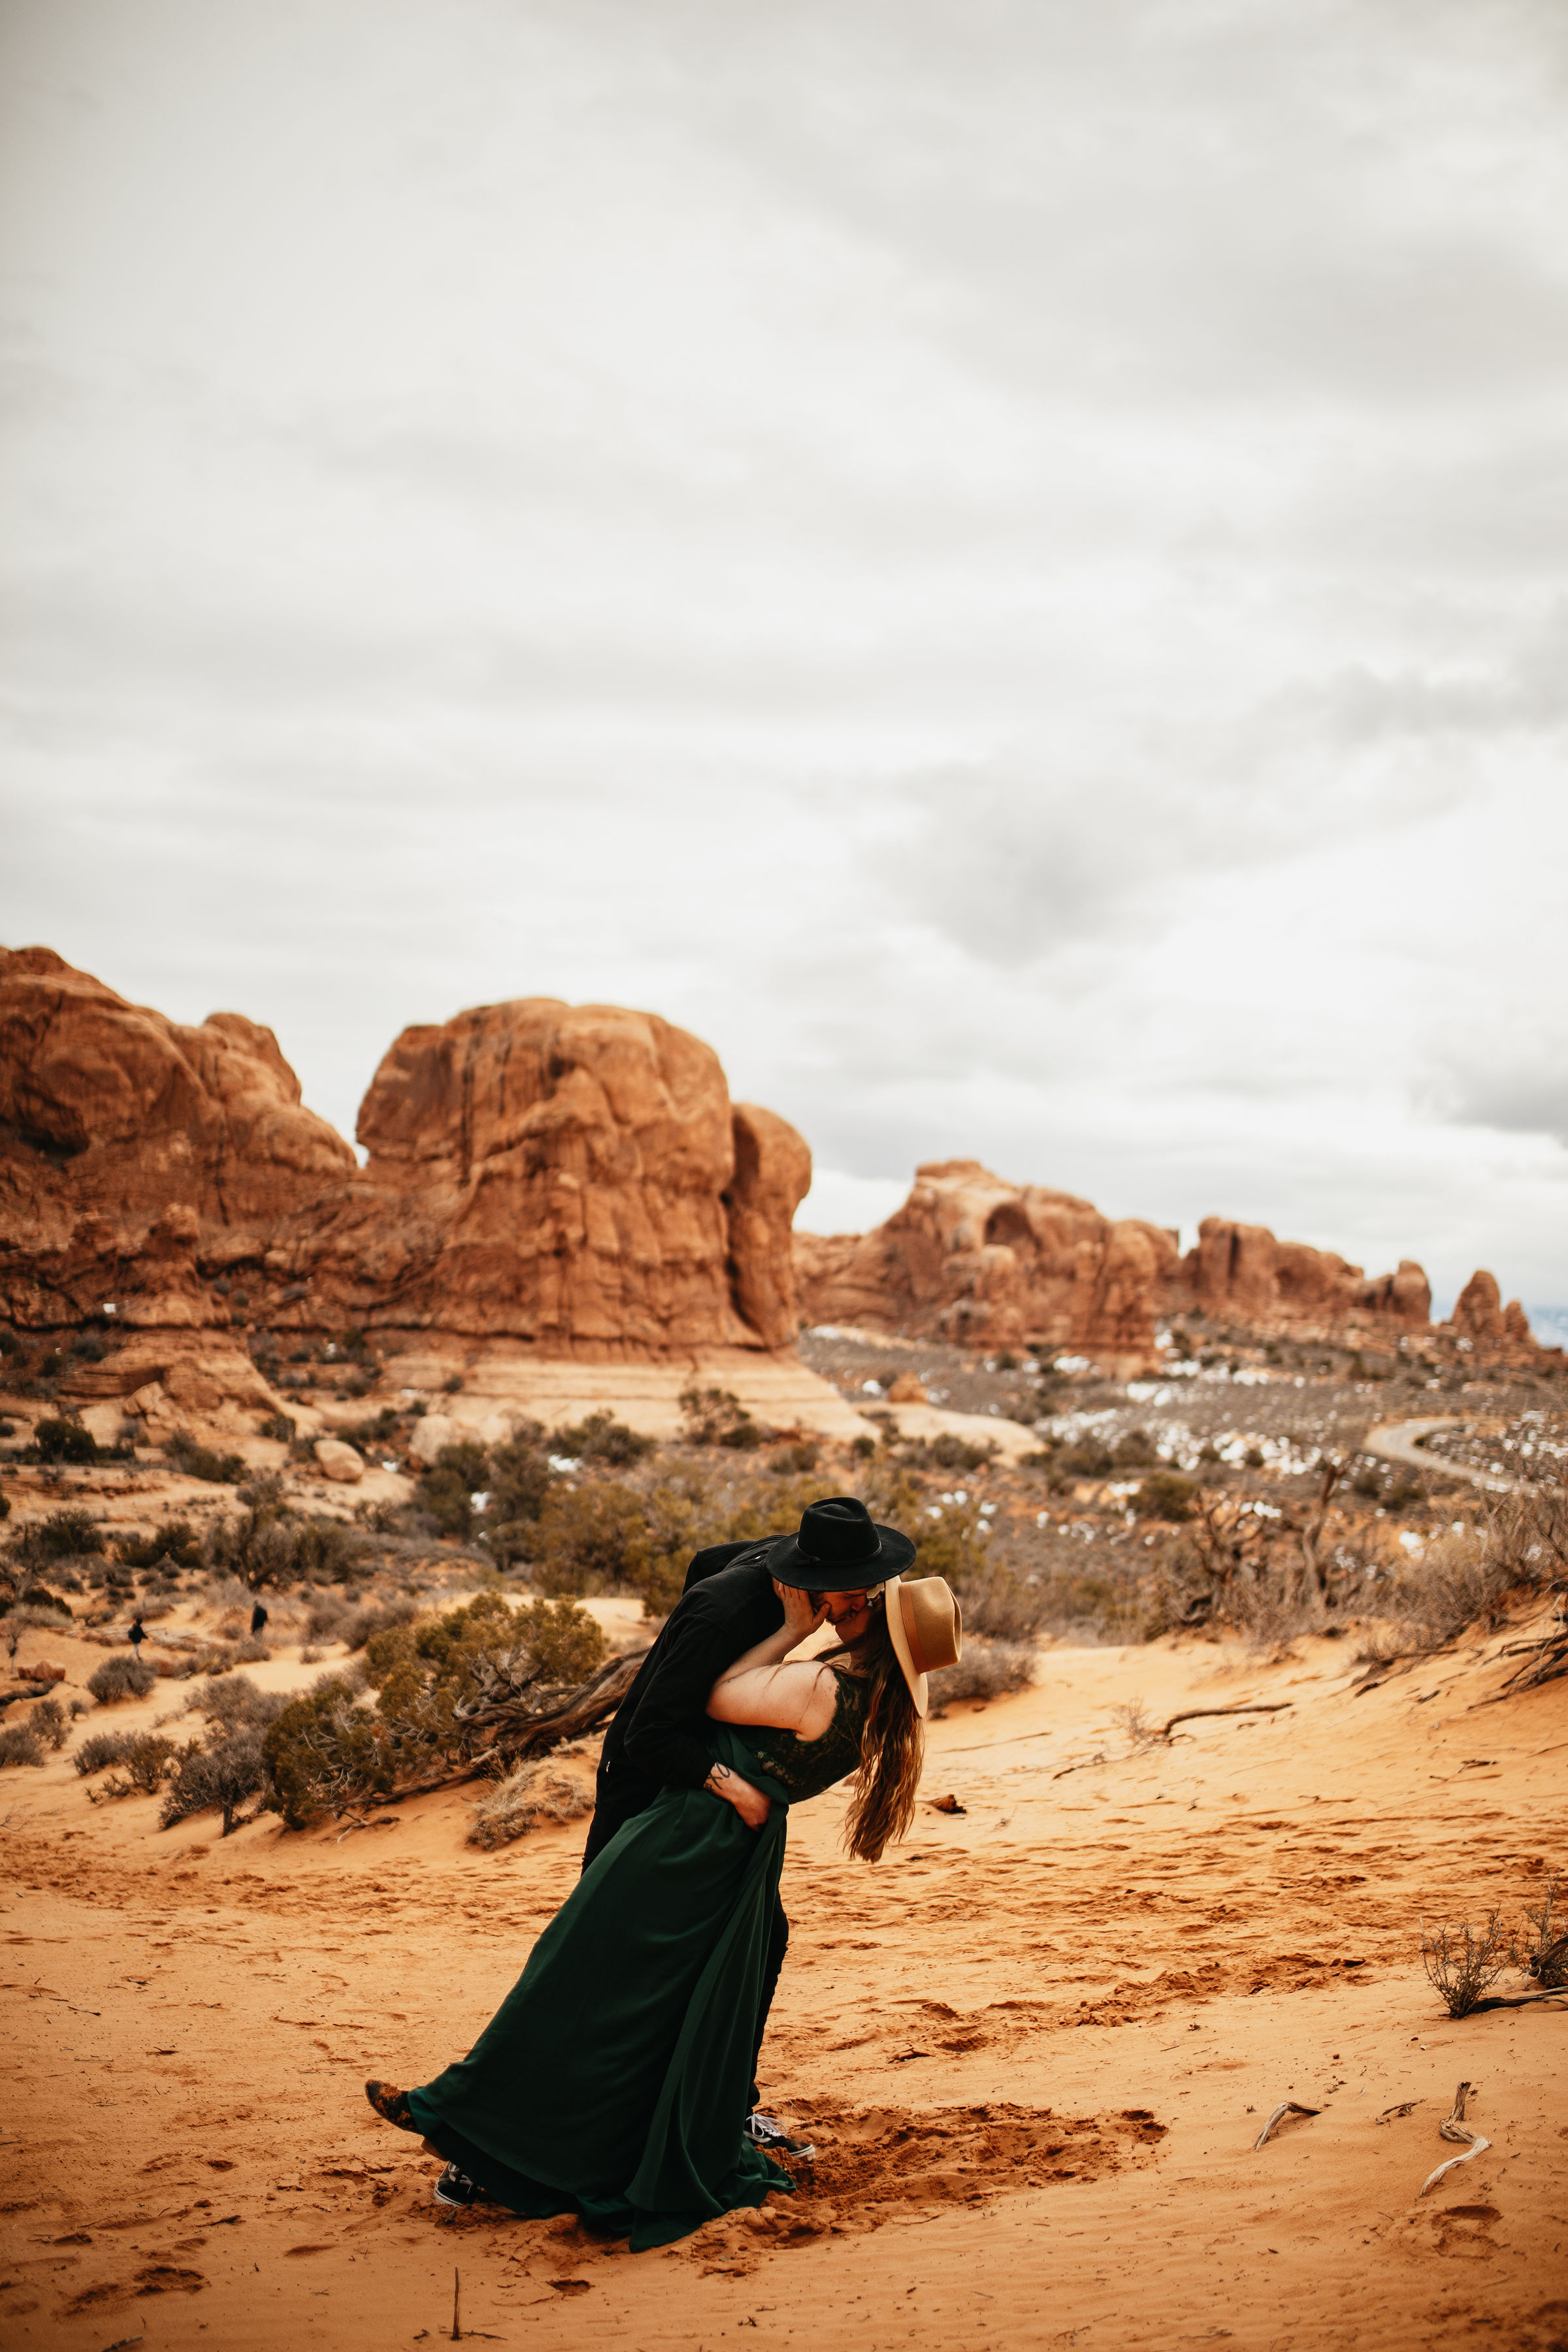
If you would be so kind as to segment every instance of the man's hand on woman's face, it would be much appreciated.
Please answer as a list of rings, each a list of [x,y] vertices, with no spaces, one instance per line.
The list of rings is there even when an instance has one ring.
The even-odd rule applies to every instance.
[[[774,1590],[784,1607],[785,1630],[793,1636],[792,1646],[797,1646],[821,1625],[827,1614],[826,1601],[821,1596],[815,1596],[798,1588],[784,1585],[774,1579]]]

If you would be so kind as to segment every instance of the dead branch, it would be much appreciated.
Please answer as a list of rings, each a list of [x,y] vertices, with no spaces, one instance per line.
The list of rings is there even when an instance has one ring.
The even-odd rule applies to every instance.
[[[1533,1990],[1515,1995],[1494,1995],[1479,2000],[1465,2014],[1474,2015],[1491,2011],[1514,2008],[1546,2001],[1568,2002],[1568,1986]]]
[[[1292,2114],[1307,2117],[1316,2116],[1321,2111],[1287,2099],[1273,2109],[1254,2144],[1255,2152],[1267,2143],[1277,2126]]]
[[[1466,2102],[1472,2086],[1468,2081],[1461,2081],[1458,2086],[1453,2108],[1438,2127],[1440,2137],[1451,2142],[1468,2143],[1463,2155],[1447,2160],[1434,2169],[1424,2182],[1416,2195],[1423,2196],[1452,2169],[1486,2151],[1492,2144],[1464,2123]]]
[[[1332,1497],[1344,1475],[1349,1456],[1336,1456],[1325,1461],[1322,1482],[1314,1516],[1300,1532],[1300,1546],[1305,1577],[1310,1593],[1320,1610],[1325,1605],[1326,1589],[1318,1550],[1319,1542],[1327,1521]]]
[[[1173,1716],[1160,1729],[1157,1736],[1167,1742],[1174,1727],[1186,1720],[1221,1717],[1284,1711],[1293,1706],[1293,1702],[1274,1702],[1239,1705],[1184,1710]]]

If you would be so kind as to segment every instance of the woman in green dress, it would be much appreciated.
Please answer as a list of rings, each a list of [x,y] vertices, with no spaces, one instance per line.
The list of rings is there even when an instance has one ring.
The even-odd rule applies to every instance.
[[[668,1788],[615,1834],[539,1939],[521,1978],[467,2056],[416,2090],[369,2083],[366,2095],[386,2120],[416,2132],[489,2200],[538,2219],[568,2211],[640,2250],[668,2243],[723,2212],[794,2185],[744,2133],[767,1953],[790,1808],[858,1772],[846,1828],[849,1853],[871,1862],[910,1824],[922,1758],[927,1672],[958,1656],[958,1604],[942,1579],[890,1579],[837,1627],[840,1646],[807,1662],[786,1661],[828,1614],[825,1596],[776,1580],[785,1623],[719,1677],[707,1702],[715,1766],[741,1775],[771,1800],[766,1822],[756,1831],[707,1789]]]

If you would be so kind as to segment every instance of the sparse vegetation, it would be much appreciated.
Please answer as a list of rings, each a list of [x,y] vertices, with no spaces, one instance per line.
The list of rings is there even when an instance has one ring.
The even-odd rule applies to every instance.
[[[5,1726],[0,1732],[0,1767],[42,1767],[47,1761],[44,1744],[31,1722],[23,1721]]]
[[[182,1753],[176,1744],[161,1734],[150,1731],[129,1738],[117,1762],[117,1776],[100,1782],[90,1794],[94,1802],[125,1798],[134,1794],[154,1794],[174,1768]]]
[[[1426,1973],[1453,2018],[1468,2015],[1509,1966],[1518,1966],[1514,1939],[1498,1910],[1493,1909],[1478,1931],[1468,1923],[1458,1929],[1441,1927],[1430,1933],[1422,1928],[1421,1955]]]
[[[12,1541],[12,1556],[26,1564],[36,1565],[102,1554],[105,1549],[104,1530],[87,1511],[78,1508],[65,1508],[49,1513],[43,1520],[22,1528]]]
[[[183,1430],[174,1432],[165,1442],[163,1451],[172,1466],[182,1475],[213,1484],[238,1486],[247,1475],[247,1465],[240,1455],[235,1453],[221,1454],[200,1443]]]
[[[934,1672],[929,1678],[933,1712],[964,1700],[984,1701],[1015,1693],[1031,1685],[1037,1655],[1032,1644],[965,1633],[959,1663]]]
[[[153,1669],[131,1652],[112,1654],[89,1678],[86,1687],[100,1706],[107,1706],[128,1700],[144,1698],[156,1685],[158,1677]]]
[[[639,1461],[656,1450],[657,1440],[635,1431],[614,1417],[606,1409],[592,1412],[584,1422],[555,1432],[552,1449],[566,1457],[623,1469]]]
[[[99,1457],[99,1447],[91,1433],[79,1422],[63,1417],[45,1417],[38,1422],[34,1431],[34,1443],[40,1461],[50,1464],[84,1465],[94,1463]]]
[[[222,1836],[226,1837],[241,1825],[241,1808],[251,1800],[264,1800],[270,1783],[260,1726],[247,1721],[219,1737],[204,1748],[193,1745],[182,1753],[168,1774],[159,1823],[166,1829],[196,1813],[216,1809],[222,1813]]]
[[[754,1449],[763,1443],[763,1432],[733,1392],[713,1385],[702,1390],[693,1385],[682,1392],[679,1400],[684,1437],[688,1443],[700,1445],[717,1445],[742,1451]]]
[[[485,1850],[494,1850],[529,1833],[542,1822],[565,1823],[584,1817],[593,1810],[593,1801],[577,1782],[549,1761],[520,1764],[491,1787],[472,1811],[468,1843]]]

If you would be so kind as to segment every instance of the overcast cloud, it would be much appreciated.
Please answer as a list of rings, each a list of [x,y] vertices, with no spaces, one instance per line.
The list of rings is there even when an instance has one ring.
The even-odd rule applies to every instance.
[[[1478,1262],[1532,1305],[1568,1301],[1568,1005],[1563,945],[1568,655],[1568,16],[1545,0],[1395,0],[1305,10],[1259,0],[12,0],[0,16],[5,843],[0,937],[44,943],[182,1019],[230,1006],[273,1024],[314,1105],[348,1131],[375,1062],[403,1024],[527,992],[649,1006],[712,1041],[739,1095],[773,1104],[808,1136],[820,1173],[802,1221],[831,1228],[884,1214],[921,1159],[957,1152],[1185,1229],[1218,1211],[1384,1265],[1420,1256],[1445,1304]]]

